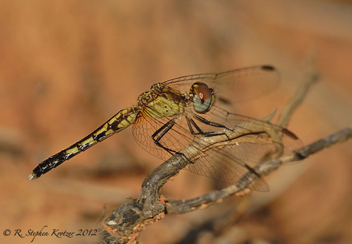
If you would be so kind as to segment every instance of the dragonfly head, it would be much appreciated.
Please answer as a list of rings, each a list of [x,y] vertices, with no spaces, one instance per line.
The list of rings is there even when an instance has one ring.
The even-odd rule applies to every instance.
[[[196,112],[200,113],[204,113],[208,112],[210,108],[211,108],[215,101],[215,94],[213,89],[208,87],[205,83],[201,82],[196,82],[191,86],[190,93],[189,93],[193,100],[193,106]]]

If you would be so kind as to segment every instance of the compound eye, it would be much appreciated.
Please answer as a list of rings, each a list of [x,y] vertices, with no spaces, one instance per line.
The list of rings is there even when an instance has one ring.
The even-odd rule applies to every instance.
[[[214,99],[214,97],[212,91],[205,83],[198,82],[193,84],[191,90],[192,90],[194,95],[193,104],[195,111],[199,113],[205,113],[209,110],[213,103]]]

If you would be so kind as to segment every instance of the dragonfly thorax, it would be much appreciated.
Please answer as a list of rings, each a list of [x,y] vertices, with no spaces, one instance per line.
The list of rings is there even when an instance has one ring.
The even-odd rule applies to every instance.
[[[186,101],[183,94],[179,91],[161,83],[156,83],[158,84],[153,85],[150,90],[141,94],[138,99],[138,105],[144,110],[146,115],[149,117],[155,118],[168,117],[182,114],[183,113]]]

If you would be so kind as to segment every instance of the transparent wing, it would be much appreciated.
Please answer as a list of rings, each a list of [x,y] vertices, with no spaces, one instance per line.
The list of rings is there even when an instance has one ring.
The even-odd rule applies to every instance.
[[[153,139],[153,135],[156,131],[163,127],[166,124],[173,120],[178,120],[172,128],[159,140],[160,144],[161,144],[167,148],[177,152],[192,142],[195,138],[189,131],[183,122],[184,122],[184,118],[181,117],[183,116],[173,117],[151,118],[146,111],[140,112],[136,121],[133,125],[132,133],[135,139],[140,146],[145,150],[151,154],[163,160],[166,160],[173,155],[157,145]],[[154,138],[157,139],[157,136]]]
[[[209,87],[214,89],[218,101],[225,103],[233,103],[243,101],[248,101],[260,97],[273,91],[279,86],[280,81],[278,72],[274,67],[266,65],[261,66],[256,66],[247,68],[239,69],[218,73],[208,73],[184,76],[176,78],[163,82],[165,84],[181,91],[182,92],[188,92],[192,84],[196,82],[205,82]]]
[[[249,188],[249,189],[265,192],[269,191],[269,188],[265,181],[258,175],[249,171],[248,167],[254,167],[258,163],[259,163],[264,154],[270,151],[270,153],[275,150],[273,145],[271,144],[262,145],[246,143],[242,143],[234,147],[213,148],[207,151],[204,157],[199,158],[196,162],[187,166],[187,169],[193,173],[212,178],[218,181],[223,185],[233,184],[237,183],[242,177],[246,179],[251,178],[255,179]],[[251,151],[251,149],[255,149],[255,151]]]
[[[255,184],[251,185],[251,189],[261,191],[268,191],[268,186],[262,179],[255,174],[250,172],[248,168],[252,167],[261,161],[265,155],[271,154],[275,152],[275,147],[271,142],[263,143],[251,143],[241,143],[235,145],[220,148],[216,147],[209,148],[205,151],[201,151],[205,146],[194,142],[204,135],[193,135],[189,129],[185,117],[181,116],[172,118],[150,118],[146,111],[140,113],[136,122],[133,126],[133,136],[139,145],[148,152],[164,160],[168,159],[173,154],[156,145],[153,139],[153,134],[166,124],[173,120],[177,121],[173,127],[158,141],[164,146],[177,152],[186,147],[193,142],[193,146],[190,150],[197,149],[202,156],[188,166],[187,169],[196,174],[201,175],[215,179],[226,184],[233,184],[243,177],[250,177],[256,179]],[[198,126],[209,132],[219,131],[219,128],[197,121]],[[228,119],[230,124],[231,118]]]
[[[207,113],[203,114],[197,114],[193,108],[190,108],[192,112],[190,117],[195,121],[200,130],[206,133],[217,132],[221,131],[221,127],[217,127],[211,124],[216,124],[224,126],[224,128],[229,129],[243,129],[240,124],[244,122],[251,121],[256,121],[259,127],[263,125],[260,124],[269,124],[279,133],[281,133],[282,138],[280,141],[276,141],[274,143],[283,144],[284,148],[284,154],[288,153],[295,149],[299,148],[303,145],[299,138],[293,133],[287,129],[271,123],[265,120],[256,119],[251,117],[231,113],[223,109],[216,106],[213,106]],[[208,124],[206,121],[213,122]],[[249,130],[248,133],[252,133]]]
[[[262,161],[266,156],[271,155],[276,151],[272,140],[264,141],[253,136],[254,140],[219,148],[214,146],[202,152],[203,146],[197,141],[200,137],[213,136],[215,132],[218,133],[227,128],[240,129],[242,122],[254,120],[253,118],[231,113],[214,105],[207,113],[203,114],[196,113],[192,107],[187,107],[186,111],[177,116],[169,117],[155,116],[156,111],[148,115],[148,108],[142,110],[133,126],[133,134],[138,144],[148,152],[164,160],[168,159],[173,153],[178,152],[192,143],[201,156],[195,161],[189,164],[188,170],[196,174],[207,176],[226,183],[233,184],[243,177],[254,178],[257,182],[250,188],[261,191],[267,191],[269,186],[250,168]],[[164,84],[178,90],[182,93],[188,93],[193,83],[198,82],[204,82],[216,92],[216,104],[226,103],[230,105],[235,102],[255,99],[276,89],[279,84],[279,74],[272,66],[258,66],[218,73],[210,73],[185,76],[165,81]],[[287,130],[271,124],[266,121],[256,120],[258,124],[263,123],[269,124],[283,134],[283,139],[275,143],[282,143],[287,153],[302,145],[297,137]],[[155,141],[159,142],[164,148],[157,145]]]

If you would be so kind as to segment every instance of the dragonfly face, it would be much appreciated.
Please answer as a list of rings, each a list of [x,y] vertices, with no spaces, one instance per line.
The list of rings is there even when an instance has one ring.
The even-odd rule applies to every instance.
[[[137,105],[121,110],[101,126],[84,138],[76,143],[43,161],[33,171],[29,179],[37,178],[88,148],[116,133],[132,125],[132,133],[137,143],[148,152],[164,160],[176,153],[180,155],[180,150],[192,143],[193,149],[197,149],[196,141],[201,137],[208,137],[222,135],[230,128],[240,127],[240,123],[255,119],[228,112],[214,103],[221,104],[222,99],[217,99],[214,91],[227,99],[233,101],[250,98],[252,97],[243,94],[252,94],[254,98],[263,94],[277,86],[278,76],[274,68],[270,66],[259,66],[219,73],[210,73],[185,76],[154,84],[149,91],[142,93],[138,98]],[[231,184],[235,183],[243,176],[259,178],[251,167],[249,163],[258,163],[263,155],[269,155],[277,150],[274,144],[281,144],[289,151],[301,145],[295,136],[290,137],[287,143],[282,141],[263,143],[261,137],[253,134],[253,141],[258,143],[239,144],[232,141],[227,142],[229,146],[220,148],[214,147],[208,150],[205,154],[199,151],[200,157],[194,161],[188,159],[190,164],[188,168],[191,172],[213,178]],[[254,120],[261,124],[274,126],[278,132],[286,130],[273,125],[266,121]],[[263,182],[260,187],[252,186],[253,190],[267,191],[268,187]],[[234,91],[239,91],[234,97]],[[282,133],[289,136],[289,133]]]

